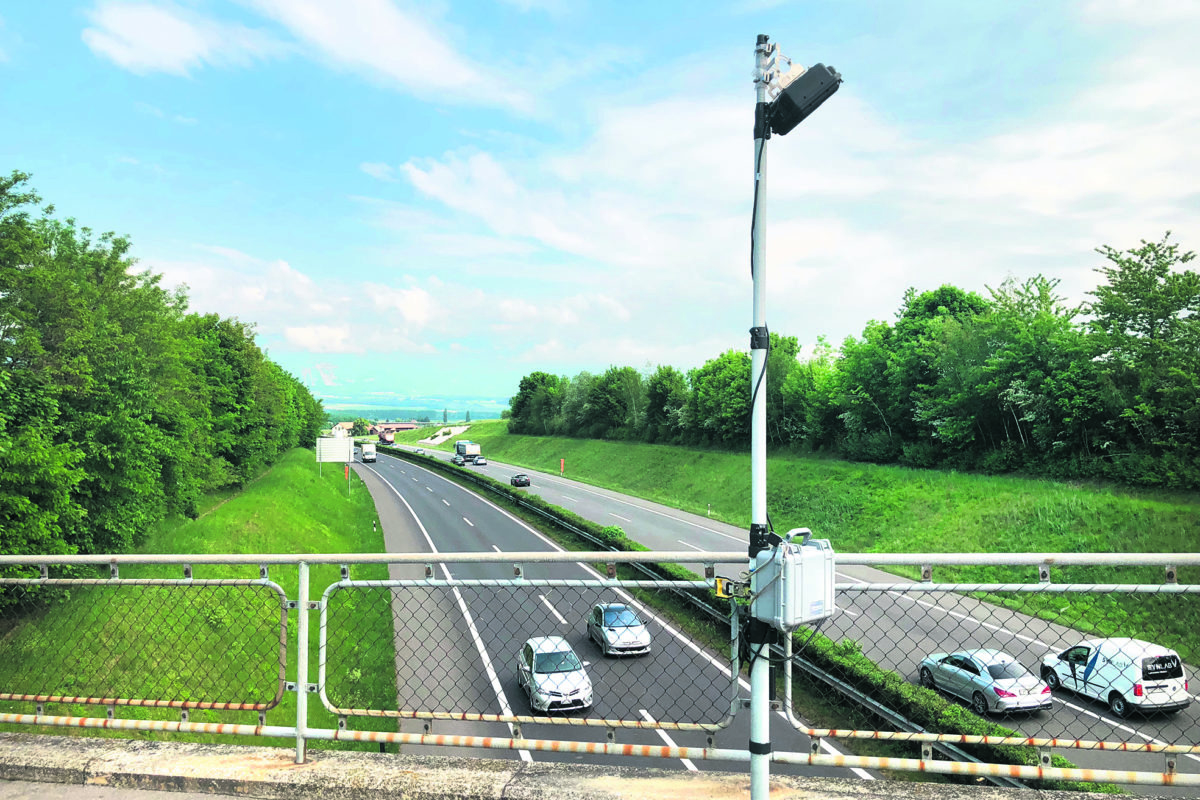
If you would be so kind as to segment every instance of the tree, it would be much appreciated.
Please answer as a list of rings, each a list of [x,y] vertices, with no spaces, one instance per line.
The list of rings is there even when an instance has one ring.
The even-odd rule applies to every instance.
[[[360,417],[354,420],[351,433],[354,437],[365,436],[369,434],[370,422],[364,418]]]
[[[689,373],[694,401],[695,424],[703,438],[712,443],[742,448],[750,443],[751,396],[750,378],[751,360],[746,353],[730,350]]]
[[[1158,242],[1142,241],[1140,247],[1121,252],[1105,245],[1097,250],[1110,263],[1097,269],[1108,282],[1090,293],[1097,298],[1086,307],[1093,317],[1090,325],[1104,377],[1112,389],[1117,408],[1107,427],[1117,452],[1135,450],[1150,456],[1156,465],[1144,464],[1137,471],[1157,474],[1156,481],[1181,485],[1200,479],[1200,315],[1200,274],[1180,268],[1194,260],[1194,252],[1181,252],[1168,233]],[[1130,463],[1143,464],[1144,459],[1133,459]]]
[[[669,442],[678,441],[682,433],[680,425],[680,411],[687,406],[688,391],[685,376],[672,366],[660,365],[646,382],[645,393],[645,413],[646,439],[651,442],[660,441]]]
[[[448,423],[448,409],[444,408],[443,415],[443,423],[444,425]]]
[[[469,410],[468,409],[465,413],[465,420],[466,424],[471,422],[471,418]]]
[[[510,432],[523,433],[545,435],[550,433],[553,420],[557,413],[560,398],[558,391],[561,379],[551,374],[538,371],[521,379],[517,395],[510,399],[511,416],[510,421]]]

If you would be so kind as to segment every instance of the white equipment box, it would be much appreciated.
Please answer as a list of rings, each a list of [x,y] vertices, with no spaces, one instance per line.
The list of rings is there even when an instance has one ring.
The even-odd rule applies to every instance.
[[[786,540],[774,548],[761,551],[752,562],[751,595],[756,598],[751,609],[752,616],[782,631],[789,632],[804,624],[831,617],[835,611],[834,590],[834,552],[828,539],[813,540],[809,530],[801,528],[789,532]],[[802,544],[790,541],[796,534],[804,534]]]

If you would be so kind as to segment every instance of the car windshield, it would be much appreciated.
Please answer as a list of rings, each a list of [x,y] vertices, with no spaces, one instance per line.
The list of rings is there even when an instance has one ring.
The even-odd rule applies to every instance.
[[[1178,656],[1172,654],[1142,659],[1143,679],[1149,681],[1181,678],[1183,674],[1181,661]]]
[[[538,673],[547,673],[570,672],[582,669],[582,665],[577,656],[572,650],[556,652],[536,654],[534,671]]]
[[[605,627],[628,627],[639,626],[643,624],[640,618],[630,609],[626,607],[612,609],[606,609],[604,615],[604,623]]]
[[[1005,663],[988,665],[987,668],[992,678],[997,680],[1004,679],[1018,679],[1030,674],[1019,662],[1013,661]]]

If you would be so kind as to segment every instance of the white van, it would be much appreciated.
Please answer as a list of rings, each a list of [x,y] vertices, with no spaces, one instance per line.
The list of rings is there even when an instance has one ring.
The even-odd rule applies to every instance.
[[[1042,659],[1041,678],[1053,689],[1066,688],[1080,694],[1106,702],[1115,716],[1124,717],[1134,710],[1153,711],[1177,711],[1187,707],[1192,700],[1182,660],[1175,651],[1152,643],[1128,638],[1087,640],[1058,654],[1048,654]]]

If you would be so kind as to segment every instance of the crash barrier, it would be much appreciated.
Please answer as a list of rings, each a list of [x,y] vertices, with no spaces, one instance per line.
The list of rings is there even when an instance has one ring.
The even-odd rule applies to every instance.
[[[298,761],[312,739],[745,762],[749,751],[716,744],[741,705],[736,673],[742,599],[727,607],[728,648],[704,649],[654,609],[661,592],[707,592],[711,581],[618,580],[617,564],[700,563],[732,563],[736,552],[505,553],[260,556],[253,555],[0,557],[0,627],[0,723],[12,724],[295,738]],[[1174,712],[1130,710],[1116,719],[1110,698],[1096,700],[1058,685],[1049,710],[1015,715],[988,708],[981,719],[971,708],[974,696],[956,699],[939,674],[923,689],[921,667],[943,654],[987,648],[1003,651],[1039,674],[1043,656],[1065,653],[1091,636],[1028,614],[1053,598],[1063,610],[1087,599],[1098,634],[1113,640],[1140,598],[1169,599],[1170,620],[1140,614],[1136,638],[1173,648],[1189,681],[1197,583],[1123,584],[1070,583],[1050,579],[1079,568],[1105,568],[1104,556],[995,556],[838,556],[837,615],[780,642],[779,661],[785,668],[869,657],[895,671],[898,692],[933,698],[964,719],[982,720],[979,735],[903,730],[848,731],[812,727],[793,714],[788,680],[784,710],[804,735],[775,742],[772,759],[780,763],[929,772],[1017,780],[1200,785],[1197,703]],[[579,686],[533,686],[519,675],[519,659],[528,640],[560,635],[576,655],[591,687],[590,702],[562,712],[543,708],[551,692],[567,695]],[[589,614],[612,603],[624,604],[644,622],[651,641],[648,654],[613,655],[622,642],[588,630]],[[1054,568],[1044,582],[934,583],[932,575],[985,559]],[[913,758],[826,755],[817,748],[823,739],[892,739],[913,744]],[[987,755],[1009,746],[1035,753],[1032,764],[947,761],[933,750],[949,744]],[[929,581],[853,577],[862,564],[913,563]],[[1121,563],[1144,563],[1164,574],[1191,569],[1196,557],[1124,556]],[[1068,749],[1077,761],[1095,752],[1110,759],[1101,766],[1055,767],[1051,751]],[[638,742],[640,727],[676,732],[671,744]],[[1150,670],[1173,670],[1157,650]],[[1141,698],[1156,690],[1144,682]]]

